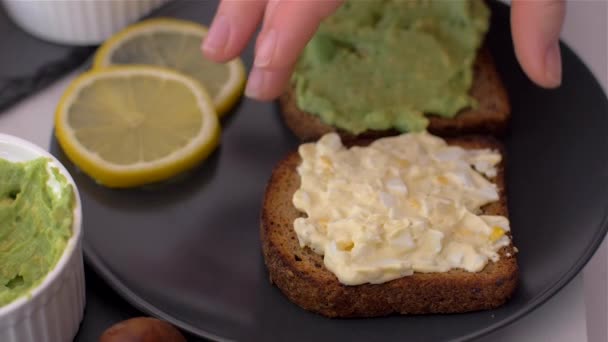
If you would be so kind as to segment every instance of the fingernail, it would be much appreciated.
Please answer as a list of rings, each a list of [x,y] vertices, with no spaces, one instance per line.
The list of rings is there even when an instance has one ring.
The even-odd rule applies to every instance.
[[[562,73],[561,56],[558,42],[548,48],[546,53],[545,60],[545,74],[547,79],[552,85],[556,87],[560,85],[562,78]]]
[[[256,55],[254,63],[255,67],[265,67],[269,65],[272,59],[276,45],[277,35],[275,30],[271,28],[264,36],[256,52]]]
[[[217,53],[219,51],[224,49],[228,41],[230,33],[230,29],[228,21],[225,16],[218,16],[214,21],[203,43],[202,49],[206,52],[213,54]]]
[[[264,80],[264,71],[258,69],[254,67],[250,73],[247,83],[245,94],[247,97],[255,99],[259,97],[260,93],[262,92]]]

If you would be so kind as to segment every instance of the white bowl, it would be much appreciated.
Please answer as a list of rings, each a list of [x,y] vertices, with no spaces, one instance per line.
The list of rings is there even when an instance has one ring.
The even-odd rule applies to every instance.
[[[52,0],[38,1],[16,0],[3,0],[7,13],[17,25],[30,34],[41,39],[61,44],[80,45],[97,45],[118,31],[141,18],[163,4],[172,0]]]
[[[82,238],[82,213],[80,197],[74,181],[63,165],[49,153],[33,144],[22,139],[10,135],[0,134],[0,158],[16,162],[30,160],[40,157],[45,157],[51,160],[50,165],[57,168],[74,187],[75,201],[73,225],[73,234],[57,264],[45,278],[42,283],[32,290],[29,296],[23,296],[0,308],[0,342],[55,342],[72,341],[76,334],[83,316],[85,304],[85,284],[81,242]]]

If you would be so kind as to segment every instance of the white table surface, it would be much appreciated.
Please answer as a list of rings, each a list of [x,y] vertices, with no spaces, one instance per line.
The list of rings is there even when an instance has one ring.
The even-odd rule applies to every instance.
[[[582,273],[552,299],[529,315],[507,327],[485,337],[481,340],[494,341],[549,341],[562,342],[578,341],[603,342],[608,341],[607,315],[608,305],[608,292],[607,288],[608,278],[608,246],[605,240],[602,246]],[[571,0],[567,5],[567,15],[562,37],[577,53],[595,74],[605,90],[608,90],[608,2],[604,0]],[[0,114],[0,132],[15,135],[26,139],[44,148],[49,148],[52,130],[53,113],[59,98],[69,82],[80,71],[76,71],[68,75],[50,87]]]

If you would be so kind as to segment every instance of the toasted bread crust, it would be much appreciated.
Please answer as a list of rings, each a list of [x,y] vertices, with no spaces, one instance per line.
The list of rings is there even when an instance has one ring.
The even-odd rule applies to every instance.
[[[514,291],[518,278],[518,269],[513,246],[507,246],[499,251],[501,258],[496,262],[491,262],[479,273],[454,270],[444,273],[418,273],[381,284],[367,284],[355,286],[342,285],[335,276],[323,266],[323,257],[306,248],[300,248],[292,222],[303,214],[292,205],[292,197],[300,182],[296,168],[302,160],[295,151],[277,165],[267,186],[261,216],[261,237],[263,254],[271,281],[294,303],[305,309],[329,317],[367,317],[400,314],[458,313],[495,308],[505,303]],[[496,180],[502,199],[483,208],[486,214],[508,215],[504,190],[504,167],[500,165]],[[498,142],[485,138],[470,137],[454,139],[449,143],[469,148],[501,148]]]
[[[434,134],[445,137],[469,134],[485,134],[500,136],[507,130],[511,110],[507,93],[496,69],[489,49],[485,48],[480,50],[474,65],[474,79],[470,93],[478,102],[477,108],[464,109],[453,118],[446,118],[428,114],[429,122],[428,131]],[[292,85],[279,99],[282,114],[287,127],[302,141],[309,141],[316,140],[326,133],[334,131],[338,132],[344,141],[350,141],[361,138],[376,138],[400,134],[396,130],[380,131],[367,131],[357,135],[336,128],[326,124],[317,116],[300,110],[297,106],[295,94],[295,89]]]

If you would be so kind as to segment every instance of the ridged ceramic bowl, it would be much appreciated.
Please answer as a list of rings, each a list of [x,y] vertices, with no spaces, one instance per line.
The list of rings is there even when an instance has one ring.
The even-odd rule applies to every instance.
[[[0,342],[55,342],[72,341],[76,334],[83,317],[85,302],[85,282],[81,242],[82,238],[82,214],[80,197],[74,181],[62,164],[46,151],[27,141],[10,135],[0,134],[0,158],[15,162],[31,160],[40,157],[45,157],[51,160],[49,165],[58,169],[74,188],[75,200],[73,224],[72,228],[73,233],[61,257],[56,265],[40,284],[31,291],[29,295],[23,296],[0,308]]]
[[[25,31],[38,38],[56,43],[72,45],[96,45],[102,42],[116,32],[139,19],[170,0],[52,0],[38,1],[16,0],[2,0],[8,14],[15,23]]]

